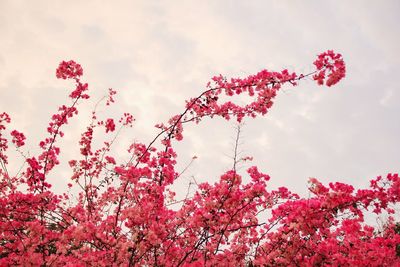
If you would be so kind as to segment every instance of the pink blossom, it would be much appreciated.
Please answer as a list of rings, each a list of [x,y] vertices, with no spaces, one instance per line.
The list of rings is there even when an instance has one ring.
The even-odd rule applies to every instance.
[[[108,120],[107,118],[105,125],[106,129],[106,133],[110,131],[111,132],[113,132],[115,129],[115,124],[113,119],[109,118]]]
[[[11,134],[13,137],[12,142],[18,147],[20,147],[24,145],[26,143],[24,142],[26,138],[25,137],[23,133],[16,131],[18,130],[13,130],[11,133]]]
[[[60,79],[76,79],[81,76],[83,75],[83,70],[81,66],[79,64],[72,60],[68,61],[62,61],[59,65],[56,71],[56,77]]]
[[[103,134],[114,131],[117,123],[120,127],[133,126],[134,117],[126,112],[118,119],[104,118],[94,110],[91,118],[78,143],[81,155],[68,161],[72,174],[70,180],[54,167],[60,163],[61,150],[58,142],[63,136],[64,126],[78,114],[78,102],[87,99],[88,85],[80,81],[83,71],[80,65],[72,61],[62,62],[56,72],[58,78],[75,80],[75,87],[70,95],[74,103],[60,106],[49,122],[46,137],[39,142],[39,153],[26,158],[25,168],[14,178],[8,170],[8,137],[18,148],[24,144],[25,135],[17,131],[8,132],[7,125],[11,120],[7,113],[0,114],[0,266],[63,266],[333,266],[399,266],[400,224],[393,208],[400,202],[400,175],[391,173],[371,180],[369,187],[356,190],[353,186],[338,182],[325,185],[314,177],[309,180],[309,197],[303,198],[282,186],[274,190],[268,188],[270,176],[251,165],[244,174],[235,167],[228,169],[212,183],[198,183],[194,178],[190,181],[186,196],[180,199],[171,186],[186,181],[176,167],[180,158],[174,149],[175,141],[183,140],[185,124],[200,123],[205,117],[241,120],[267,114],[283,85],[293,86],[310,75],[321,85],[333,86],[345,76],[345,66],[341,55],[328,51],[319,55],[314,63],[317,69],[315,73],[298,75],[285,70],[277,72],[264,70],[244,78],[227,78],[221,75],[213,77],[203,92],[187,101],[183,112],[173,116],[166,122],[157,124],[158,135],[147,144],[136,141],[124,153],[112,147],[116,138]],[[383,213],[389,218],[380,228],[368,224],[364,217],[367,210],[378,216]],[[52,182],[66,183],[65,191],[59,194],[52,191]],[[116,91],[109,89],[105,106],[109,109]],[[246,103],[236,103],[234,98],[246,94],[250,100]],[[237,165],[253,158],[247,156],[233,163]],[[123,160],[117,166],[115,158]]]

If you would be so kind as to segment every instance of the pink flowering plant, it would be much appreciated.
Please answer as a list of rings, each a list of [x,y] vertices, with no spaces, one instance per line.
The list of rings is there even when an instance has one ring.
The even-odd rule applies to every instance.
[[[125,113],[119,118],[100,118],[93,110],[91,121],[79,140],[80,157],[69,161],[72,175],[64,194],[54,194],[48,176],[59,163],[60,149],[58,144],[63,136],[63,127],[78,116],[78,103],[88,99],[88,84],[82,81],[83,68],[74,61],[62,61],[56,71],[57,78],[73,80],[75,87],[69,95],[73,104],[60,106],[47,127],[47,137],[39,142],[40,154],[24,158],[27,167],[15,177],[9,173],[9,148],[22,149],[25,143],[25,134],[8,128],[11,120],[7,112],[0,115],[0,266],[276,266],[400,266],[400,223],[396,221],[394,207],[400,201],[400,180],[398,174],[388,174],[371,180],[369,188],[356,190],[350,185],[336,182],[324,185],[313,177],[309,181],[310,198],[303,198],[284,187],[274,190],[268,190],[269,176],[254,166],[247,169],[248,183],[244,183],[235,166],[223,173],[214,184],[206,183],[198,184],[196,193],[178,201],[170,187],[180,178],[175,168],[177,156],[172,144],[183,139],[184,124],[193,122],[198,124],[205,117],[219,117],[241,121],[245,118],[266,115],[281,87],[287,85],[296,86],[299,81],[311,76],[320,85],[333,86],[345,77],[345,64],[341,55],[329,50],[319,55],[314,64],[316,69],[313,73],[297,75],[286,70],[279,72],[264,70],[244,78],[213,77],[203,93],[187,101],[183,112],[171,117],[167,122],[156,125],[160,132],[148,145],[136,141],[127,148],[131,157],[128,163],[120,163],[110,149],[115,139],[107,141],[97,148],[94,132],[106,135],[117,132],[123,127],[132,127],[135,120],[131,114]],[[383,227],[367,225],[364,218],[367,211],[379,215],[388,213],[388,220]],[[248,95],[251,100],[243,105],[236,104],[228,99],[238,95]],[[107,107],[113,103],[116,92],[110,88],[106,102]],[[75,197],[68,193],[72,188],[80,193]]]

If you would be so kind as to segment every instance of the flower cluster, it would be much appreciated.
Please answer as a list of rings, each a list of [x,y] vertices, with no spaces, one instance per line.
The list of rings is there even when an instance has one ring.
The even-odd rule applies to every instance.
[[[88,85],[80,81],[83,71],[80,65],[72,61],[62,62],[57,70],[57,78],[74,79],[76,86],[69,96],[74,100],[70,106],[62,105],[52,117],[47,130],[48,136],[39,143],[40,153],[26,158],[26,169],[15,177],[9,174],[7,156],[9,136],[18,149],[24,144],[25,134],[15,130],[8,132],[6,125],[12,121],[7,113],[0,114],[0,266],[62,266],[275,266],[400,266],[400,225],[394,208],[400,202],[400,178],[398,174],[392,174],[372,180],[369,188],[356,190],[350,185],[338,182],[325,185],[313,177],[309,180],[309,198],[303,198],[283,187],[271,191],[267,186],[271,177],[254,166],[249,167],[246,173],[240,175],[235,167],[226,171],[213,184],[190,182],[186,198],[176,199],[170,186],[179,182],[180,173],[176,169],[178,156],[173,147],[173,140],[182,140],[185,123],[193,122],[198,123],[205,117],[219,116],[228,120],[232,117],[241,122],[245,117],[265,115],[272,106],[273,100],[282,86],[288,83],[294,86],[307,76],[313,75],[318,84],[334,85],[345,76],[345,65],[340,55],[328,50],[315,60],[316,72],[301,76],[284,70],[280,72],[263,71],[245,78],[228,79],[220,75],[213,78],[203,93],[187,101],[185,110],[165,123],[155,125],[161,132],[147,145],[136,141],[129,146],[126,157],[119,151],[113,154],[111,148],[122,127],[131,127],[134,121],[132,114],[124,113],[119,119],[101,118],[94,110],[89,124],[79,139],[80,157],[68,161],[73,174],[63,194],[52,193],[48,177],[58,163],[61,150],[55,144],[63,135],[62,129],[78,112],[78,101],[87,99]],[[369,226],[364,219],[367,210],[376,215],[388,214],[387,221],[380,227]],[[240,105],[226,99],[246,93],[252,99],[247,104]],[[115,90],[110,89],[105,104],[106,108],[114,102]],[[251,161],[251,155],[234,162]],[[105,140],[97,139],[101,133]]]
[[[8,163],[7,158],[8,158],[5,152],[7,151],[8,147],[8,140],[6,137],[5,138],[3,133],[6,129],[6,124],[10,123],[11,121],[11,119],[9,115],[5,112],[4,112],[0,114],[0,160],[4,162],[4,164],[7,164]]]
[[[26,138],[24,134],[20,132],[16,131],[18,130],[14,130],[10,133],[13,137],[12,142],[18,147],[20,147],[24,145],[26,143],[24,142]]]
[[[106,133],[109,132],[113,132],[115,129],[115,124],[113,119],[112,118],[108,118],[110,119],[107,119],[105,123]]]
[[[317,69],[317,73],[312,77],[316,80],[319,85],[323,85],[324,83],[329,87],[337,83],[345,77],[346,69],[344,61],[341,54],[337,54],[332,51],[332,49],[320,54],[317,59],[314,63]]]
[[[59,65],[56,71],[56,77],[60,79],[77,79],[81,76],[83,75],[83,69],[80,64],[79,64],[72,60],[68,61],[62,61]]]

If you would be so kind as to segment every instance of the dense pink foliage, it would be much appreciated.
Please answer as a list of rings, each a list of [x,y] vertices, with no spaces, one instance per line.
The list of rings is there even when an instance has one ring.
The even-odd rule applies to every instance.
[[[88,84],[81,82],[82,67],[73,61],[61,62],[56,73],[59,79],[72,79],[76,86],[70,94],[72,105],[60,107],[52,117],[47,130],[48,136],[39,142],[40,154],[25,157],[26,169],[16,176],[10,174],[7,153],[11,142],[19,151],[25,142],[25,135],[15,130],[9,131],[10,117],[6,112],[0,115],[0,266],[22,265],[29,266],[269,266],[400,266],[400,225],[395,219],[393,206],[400,202],[400,179],[398,174],[389,174],[372,180],[369,188],[356,190],[350,185],[339,183],[324,185],[314,178],[310,178],[310,198],[302,198],[283,187],[270,191],[267,186],[270,177],[255,166],[249,168],[245,177],[236,172],[235,167],[223,173],[214,184],[204,183],[197,185],[197,191],[182,200],[176,200],[170,187],[180,177],[175,168],[177,155],[172,146],[175,141],[182,140],[184,124],[192,121],[198,123],[205,117],[219,116],[228,120],[233,117],[240,123],[244,118],[267,114],[279,89],[286,84],[296,86],[297,82],[312,75],[318,84],[334,85],[345,76],[345,66],[341,55],[328,50],[315,60],[316,72],[299,75],[287,71],[275,72],[264,70],[244,78],[227,79],[221,75],[212,78],[205,91],[198,96],[187,101],[185,111],[173,117],[165,124],[156,124],[160,132],[149,145],[135,142],[127,149],[132,159],[127,163],[118,162],[118,154],[113,155],[110,149],[121,127],[132,126],[135,118],[127,112],[118,119],[109,118],[99,119],[95,111],[79,142],[80,157],[69,161],[73,174],[64,194],[58,195],[51,191],[48,175],[59,162],[60,149],[56,144],[63,135],[61,128],[78,114],[77,103],[88,98]],[[367,210],[376,214],[389,214],[386,224],[380,228],[367,225],[363,219]],[[253,99],[243,106],[225,99],[245,93]],[[95,132],[105,135],[106,142],[94,142]],[[106,106],[114,102],[115,91],[110,88]],[[80,193],[75,198],[69,193],[73,189]],[[251,160],[250,156],[242,160]]]

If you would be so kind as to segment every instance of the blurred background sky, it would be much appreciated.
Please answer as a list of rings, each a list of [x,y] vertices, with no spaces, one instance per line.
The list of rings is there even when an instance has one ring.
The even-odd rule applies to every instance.
[[[240,149],[242,155],[254,156],[253,162],[242,165],[242,171],[253,164],[271,176],[270,187],[284,186],[306,196],[308,177],[316,177],[323,182],[338,181],[349,183],[357,188],[367,186],[371,179],[389,172],[400,172],[400,92],[399,81],[400,1],[88,1],[35,1],[1,0],[0,5],[0,111],[7,111],[13,119],[12,126],[26,133],[28,140],[26,151],[33,155],[38,151],[37,144],[45,135],[45,130],[50,117],[60,105],[66,102],[72,83],[56,79],[55,70],[61,60],[75,60],[84,67],[84,80],[89,83],[91,100],[79,106],[83,113],[64,129],[66,135],[60,144],[64,151],[61,159],[64,163],[78,154],[78,137],[90,120],[90,113],[96,102],[112,87],[118,91],[117,104],[108,110],[99,108],[100,116],[119,115],[125,111],[131,112],[136,119],[135,127],[122,132],[113,151],[121,162],[127,159],[126,146],[133,141],[150,142],[157,132],[153,126],[184,110],[185,100],[202,92],[212,76],[222,74],[228,77],[242,77],[255,73],[264,68],[275,71],[285,68],[300,73],[312,71],[316,55],[328,49],[332,49],[342,54],[347,66],[347,78],[332,88],[320,87],[309,79],[302,81],[298,87],[284,87],[276,99],[275,104],[268,115],[254,120],[246,119],[242,129]],[[221,174],[231,167],[236,124],[219,119],[206,119],[199,125],[187,125],[184,134],[185,139],[176,146],[179,157],[178,171],[183,169],[194,155],[198,157],[177,182],[179,190],[184,191],[192,176],[198,181],[216,181]],[[51,178],[57,191],[63,189],[71,174],[65,163],[56,169]],[[16,170],[22,161],[12,161]]]

